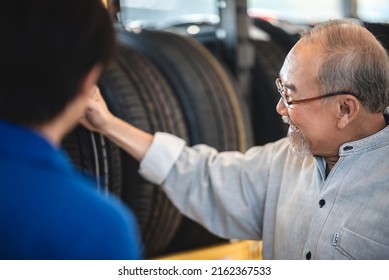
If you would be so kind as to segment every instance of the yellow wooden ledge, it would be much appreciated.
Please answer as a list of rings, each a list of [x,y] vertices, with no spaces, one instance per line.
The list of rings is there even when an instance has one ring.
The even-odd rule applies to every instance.
[[[230,260],[258,260],[262,259],[262,242],[258,241],[233,241],[226,244],[216,245],[204,248],[176,253],[156,258],[154,259],[161,260],[223,260],[221,259]]]

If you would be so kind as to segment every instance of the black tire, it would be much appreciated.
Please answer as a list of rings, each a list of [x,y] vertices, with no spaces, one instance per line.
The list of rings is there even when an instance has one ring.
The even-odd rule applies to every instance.
[[[190,135],[191,144],[205,143],[214,147],[219,150],[244,150],[251,145],[250,129],[248,124],[249,120],[245,118],[241,108],[242,105],[232,83],[222,67],[207,49],[193,39],[162,31],[143,30],[139,33],[125,32],[119,32],[119,38],[122,43],[134,48],[148,56],[158,66],[172,86],[182,106]]]
[[[271,36],[272,40],[277,43],[279,47],[281,47],[287,54],[291,49],[297,42],[299,38],[299,35],[297,34],[292,35],[287,32],[281,28],[265,20],[257,18],[255,18],[254,21],[254,25]]]
[[[74,130],[65,137],[61,144],[63,149],[69,156],[75,167],[82,173],[94,181],[98,190],[105,193],[109,192],[121,197],[122,185],[122,178],[120,154],[119,149],[107,139],[96,133],[92,133],[81,126],[77,126]]]
[[[280,115],[276,112],[276,107],[280,97],[275,84],[275,80],[279,71],[288,52],[288,47],[282,46],[269,34],[271,40],[254,40],[255,56],[255,65],[252,72],[252,80],[251,107],[254,136],[255,145],[261,145],[275,141],[286,136],[288,127],[283,122]],[[277,33],[279,37],[281,35]]]
[[[134,48],[148,56],[159,68],[172,86],[185,114],[185,118],[189,133],[189,144],[205,143],[214,147],[219,150],[245,150],[252,145],[251,127],[246,106],[236,92],[230,77],[223,68],[207,49],[193,39],[166,32],[145,30],[138,34],[119,30],[119,41],[123,44]],[[169,253],[199,247],[226,241],[210,233],[201,226],[188,218],[184,218],[181,225],[171,243],[164,253]]]
[[[116,54],[115,63],[105,70],[100,81],[100,87],[110,109],[115,115],[141,129],[153,133],[157,131],[166,131],[187,139],[187,133],[181,110],[174,96],[170,87],[156,68],[148,59],[136,51],[128,47],[118,45]],[[166,196],[161,189],[143,180],[138,174],[138,163],[122,151],[123,180],[122,191],[122,198],[134,211],[138,219],[145,247],[145,257],[153,257],[162,253],[168,245],[180,224],[182,216]]]

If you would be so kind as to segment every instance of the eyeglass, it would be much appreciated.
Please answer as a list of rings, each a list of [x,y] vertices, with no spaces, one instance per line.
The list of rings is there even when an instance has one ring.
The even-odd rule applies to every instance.
[[[283,84],[280,78],[275,79],[275,83],[283,101],[286,107],[288,107],[291,105],[303,103],[316,100],[322,99],[339,95],[343,95],[348,94],[355,95],[347,91],[339,91],[325,94],[314,97],[303,99],[293,99],[289,96],[286,96],[287,89]]]

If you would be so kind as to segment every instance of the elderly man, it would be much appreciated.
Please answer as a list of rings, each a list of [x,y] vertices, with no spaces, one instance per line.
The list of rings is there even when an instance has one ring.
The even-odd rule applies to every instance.
[[[388,116],[384,114],[389,102],[389,58],[384,48],[364,27],[347,20],[334,20],[316,26],[304,34],[288,55],[276,81],[281,97],[276,110],[290,126],[289,137],[260,147],[253,147],[243,154],[238,152],[218,152],[204,144],[188,148],[182,140],[164,133],[156,133],[153,137],[110,115],[100,98],[91,101],[84,124],[90,128],[102,132],[115,141],[141,162],[140,172],[146,178],[161,186],[183,213],[201,223],[215,234],[228,238],[263,240],[264,259],[389,259],[389,160],[389,139]]]

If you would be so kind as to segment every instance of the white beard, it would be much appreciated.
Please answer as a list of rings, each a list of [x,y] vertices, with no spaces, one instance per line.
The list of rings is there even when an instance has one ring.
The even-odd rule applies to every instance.
[[[289,117],[285,116],[282,116],[282,118],[283,122],[290,125],[288,132],[288,136],[290,144],[290,150],[292,154],[298,157],[305,157],[311,155],[312,155],[309,144],[306,140],[301,132],[298,127],[296,127]]]

